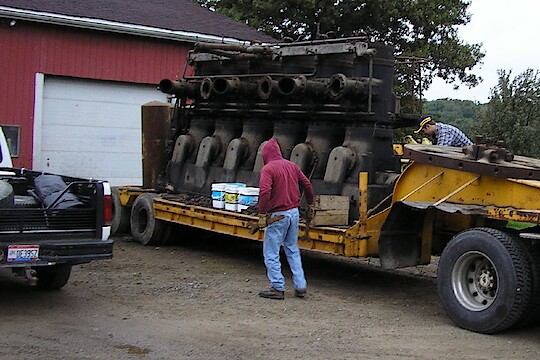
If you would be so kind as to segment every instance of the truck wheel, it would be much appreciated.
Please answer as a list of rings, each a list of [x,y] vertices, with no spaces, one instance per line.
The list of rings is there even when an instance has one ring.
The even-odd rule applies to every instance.
[[[135,241],[143,245],[158,245],[166,242],[169,236],[170,230],[169,224],[163,221],[155,219],[153,208],[153,199],[159,195],[146,193],[138,196],[133,205],[131,212],[130,224],[132,237]]]
[[[0,180],[0,208],[11,207],[15,206],[14,205],[14,191],[12,186],[8,182]]]
[[[112,205],[113,217],[111,225],[111,235],[122,234],[127,234],[130,229],[130,219],[131,211],[129,207],[125,207],[121,205],[120,199],[118,193],[118,188],[112,188],[112,197],[113,201]]]
[[[43,290],[56,290],[61,288],[68,282],[71,272],[72,265],[66,264],[60,264],[56,265],[43,267],[35,267],[37,280],[36,289]]]
[[[535,244],[530,245],[527,249],[527,255],[530,263],[532,283],[531,300],[528,309],[523,316],[523,317],[519,322],[519,324],[524,326],[537,324],[540,319],[540,244]]]
[[[446,312],[453,322],[458,326],[472,331],[489,334],[504,330],[514,325],[520,320],[527,310],[530,302],[532,289],[532,280],[530,264],[527,258],[524,245],[520,241],[501,231],[488,228],[475,228],[460,233],[454,237],[444,250],[440,259],[437,278],[439,297]]]

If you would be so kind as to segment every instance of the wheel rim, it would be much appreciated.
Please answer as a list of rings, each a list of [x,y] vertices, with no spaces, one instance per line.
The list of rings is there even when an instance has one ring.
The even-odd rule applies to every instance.
[[[486,309],[493,303],[497,296],[499,279],[497,270],[490,258],[483,253],[474,251],[463,254],[456,262],[452,271],[452,286],[457,299],[462,306],[471,311],[481,311]]]

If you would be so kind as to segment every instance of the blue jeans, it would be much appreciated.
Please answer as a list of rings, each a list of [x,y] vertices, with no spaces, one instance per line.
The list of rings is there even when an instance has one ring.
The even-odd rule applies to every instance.
[[[282,244],[293,276],[293,284],[295,289],[305,289],[307,284],[302,266],[300,251],[298,247],[298,235],[299,213],[298,208],[272,213],[272,217],[284,214],[284,218],[271,224],[266,227],[263,246],[263,252],[265,265],[267,269],[267,276],[272,286],[277,290],[284,291],[285,287],[285,280],[281,270],[280,256],[279,251]]]

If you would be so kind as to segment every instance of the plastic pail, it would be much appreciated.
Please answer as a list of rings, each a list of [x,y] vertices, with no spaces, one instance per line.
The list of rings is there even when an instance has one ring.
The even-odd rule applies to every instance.
[[[225,187],[225,208],[226,210],[237,211],[238,199],[238,190],[241,188],[245,187],[245,184],[239,183],[227,183]]]
[[[239,188],[238,193],[238,202],[237,211],[241,211],[251,206],[257,205],[259,197],[259,188],[255,187],[245,187],[243,188]]]
[[[212,191],[212,205],[214,208],[223,209],[225,205],[225,190],[226,184],[224,183],[215,183],[211,185]]]

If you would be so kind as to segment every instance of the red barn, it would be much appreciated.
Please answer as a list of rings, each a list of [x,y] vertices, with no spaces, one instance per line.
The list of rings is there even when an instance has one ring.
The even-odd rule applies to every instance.
[[[141,157],[140,113],[141,105],[152,100],[167,101],[166,95],[157,91],[156,85],[162,78],[178,78],[184,70],[187,51],[200,41],[238,43],[253,41],[274,42],[272,38],[188,0],[102,0],[84,1],[62,0],[0,0],[0,63],[2,85],[0,89],[0,124],[8,137],[15,167],[24,167],[76,176],[108,179],[113,185],[142,184]]]

